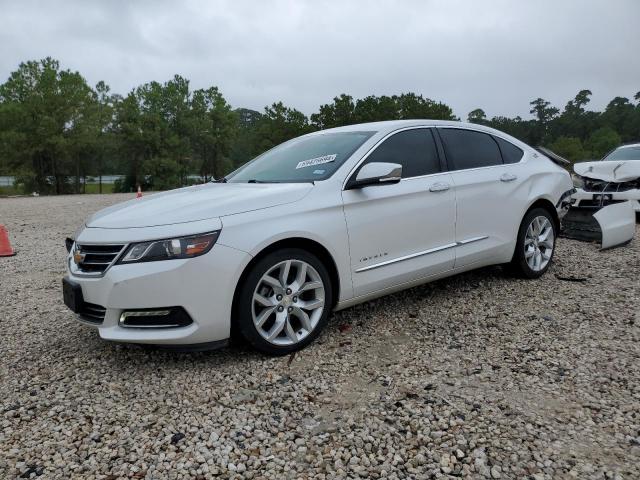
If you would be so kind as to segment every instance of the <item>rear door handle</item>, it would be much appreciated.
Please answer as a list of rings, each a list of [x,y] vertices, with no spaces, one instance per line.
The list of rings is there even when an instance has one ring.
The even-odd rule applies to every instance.
[[[505,173],[499,179],[503,182],[508,182],[513,181],[517,179],[517,177],[515,174]]]
[[[440,192],[449,190],[450,186],[450,185],[446,183],[439,182],[433,184],[429,187],[429,191],[434,192]]]

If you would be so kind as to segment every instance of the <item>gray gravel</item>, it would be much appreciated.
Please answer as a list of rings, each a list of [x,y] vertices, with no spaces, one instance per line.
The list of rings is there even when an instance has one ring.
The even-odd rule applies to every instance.
[[[41,197],[0,200],[0,223],[7,225],[18,256],[0,259],[0,478],[274,478],[439,478],[454,477],[520,479],[583,478],[640,478],[640,312],[640,243],[600,253],[595,245],[560,239],[555,263],[545,277],[534,282],[507,278],[497,266],[409,290],[336,314],[320,340],[292,358],[269,358],[240,347],[210,353],[182,354],[107,343],[92,330],[77,324],[61,302],[60,281],[65,252],[62,242],[89,213],[132,195]]]

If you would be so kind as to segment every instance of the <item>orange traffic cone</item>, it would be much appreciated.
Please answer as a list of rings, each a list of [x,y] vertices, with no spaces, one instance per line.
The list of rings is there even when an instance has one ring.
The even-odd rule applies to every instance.
[[[142,197],[142,192],[141,187],[139,184],[138,187],[136,198],[138,198],[138,199]]]
[[[9,239],[7,230],[4,225],[0,225],[0,257],[11,256],[15,255],[15,251],[11,247]]]

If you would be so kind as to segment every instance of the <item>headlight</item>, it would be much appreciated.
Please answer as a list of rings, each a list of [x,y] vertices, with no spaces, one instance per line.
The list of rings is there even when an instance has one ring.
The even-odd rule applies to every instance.
[[[571,176],[573,183],[574,187],[584,189],[585,185],[584,179],[580,176],[576,174],[572,174]]]
[[[143,262],[197,257],[206,253],[213,247],[219,235],[219,231],[209,233],[177,238],[136,243],[129,246],[118,263],[122,264],[138,262]]]

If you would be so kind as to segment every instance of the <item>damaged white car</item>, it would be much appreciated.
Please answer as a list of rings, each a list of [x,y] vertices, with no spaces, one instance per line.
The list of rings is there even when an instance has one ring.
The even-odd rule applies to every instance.
[[[563,221],[565,233],[572,238],[600,240],[604,249],[631,241],[635,232],[636,215],[640,214],[640,144],[632,144],[618,147],[599,161],[582,162],[574,165],[573,179],[576,190],[572,197],[573,201],[571,212]]]
[[[621,146],[612,151],[600,161],[582,162],[574,165],[574,184],[577,190],[574,196],[576,207],[593,207],[600,208],[609,204],[630,201],[634,212],[640,212],[640,143]]]

